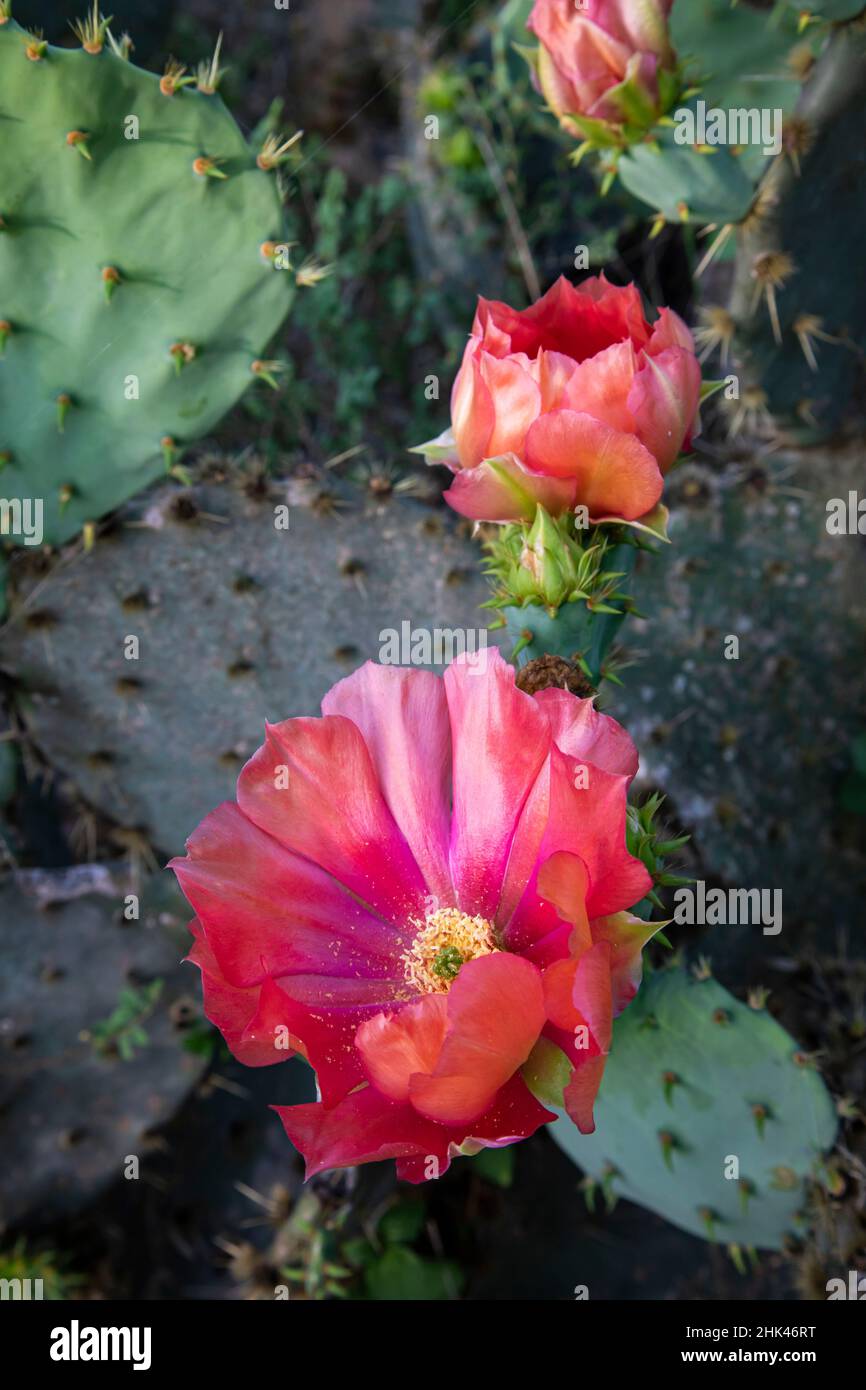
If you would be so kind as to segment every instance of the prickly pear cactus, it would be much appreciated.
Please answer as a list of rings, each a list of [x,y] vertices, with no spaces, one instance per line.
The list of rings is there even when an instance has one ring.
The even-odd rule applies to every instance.
[[[449,633],[485,634],[484,583],[477,571],[478,551],[450,519],[412,499],[394,497],[368,504],[355,488],[335,498],[331,474],[329,484],[273,483],[248,495],[240,484],[202,484],[182,493],[168,485],[120,510],[118,528],[97,543],[85,564],[59,568],[41,590],[24,553],[16,556],[10,618],[0,637],[3,665],[16,676],[19,704],[37,745],[92,803],[126,828],[142,830],[161,851],[180,852],[192,825],[233,791],[240,768],[262,740],[265,720],[315,713],[327,689],[367,659],[380,660],[386,635],[408,630],[443,634],[442,657],[448,660]],[[289,517],[289,529],[276,529],[277,507]]]
[[[0,1107],[3,1117],[4,1182],[0,1206],[0,1228],[35,1218],[41,1222],[80,1209],[110,1183],[120,1181],[131,1156],[136,1156],[146,1177],[153,1130],[170,1119],[200,1077],[206,1061],[184,1047],[185,1030],[195,1006],[191,979],[180,963],[188,942],[185,907],[162,875],[138,887],[139,920],[125,920],[129,894],[137,890],[126,879],[124,866],[89,865],[66,871],[29,871],[0,880],[0,1020]]]
[[[252,149],[218,96],[218,59],[201,67],[197,78],[171,63],[162,78],[133,66],[95,9],[79,31],[85,46],[74,51],[54,48],[9,20],[0,24],[0,484],[5,499],[43,499],[45,540],[60,544],[182,460],[184,447],[210,429],[256,377],[268,380],[265,348],[291,307],[296,284],[283,249],[283,212],[275,171],[287,152],[273,139],[262,151]]]
[[[837,26],[806,82],[797,109],[786,124],[787,158],[777,160],[762,186],[759,208],[739,231],[736,279],[729,307],[735,357],[742,366],[743,386],[758,390],[762,404],[788,435],[807,441],[827,436],[838,424],[863,376],[863,353],[866,348],[866,287],[861,276],[851,270],[859,264],[866,223],[866,191],[859,159],[866,133],[862,95],[866,81],[866,22]],[[831,243],[826,242],[828,206],[833,208]]]
[[[698,979],[675,967],[652,975],[615,1025],[612,1048],[596,1110],[596,1133],[584,1137],[566,1116],[549,1129],[559,1146],[594,1179],[609,1200],[621,1196],[652,1209],[686,1231],[735,1247],[781,1249],[788,1235],[801,1234],[807,1183],[836,1134],[834,1104],[819,1075],[788,1033],[764,1010],[741,1004],[713,979]]]

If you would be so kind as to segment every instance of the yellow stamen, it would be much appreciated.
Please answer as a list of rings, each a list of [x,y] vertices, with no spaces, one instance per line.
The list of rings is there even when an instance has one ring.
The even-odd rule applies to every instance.
[[[409,924],[419,929],[410,949],[402,956],[406,980],[421,994],[447,992],[461,965],[469,961],[499,951],[492,923],[479,916],[471,917],[455,908],[443,908],[427,914],[423,924],[416,919]]]

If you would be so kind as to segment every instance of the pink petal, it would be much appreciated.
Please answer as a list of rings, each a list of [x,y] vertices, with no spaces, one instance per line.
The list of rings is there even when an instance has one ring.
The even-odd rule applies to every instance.
[[[445,688],[440,678],[431,672],[368,663],[332,688],[322,702],[323,715],[341,715],[353,722],[365,739],[385,801],[424,876],[427,887],[441,906],[454,905],[449,870],[451,739]]]
[[[533,520],[539,503],[552,515],[560,516],[574,507],[575,485],[572,479],[546,478],[525,468],[513,454],[489,460],[476,467],[459,472],[445,495],[446,502],[459,514],[474,520],[492,522],[529,521]]]
[[[432,1073],[440,1056],[445,1036],[448,1013],[446,994],[430,994],[408,1004],[396,1015],[380,1014],[360,1026],[355,1040],[369,1080],[381,1093],[393,1101],[408,1101],[410,1092],[410,1079],[414,1073]]]
[[[458,455],[462,468],[472,469],[490,453],[488,446],[495,422],[495,413],[493,399],[481,373],[476,339],[470,339],[452,391],[451,404],[452,426]]]
[[[257,1067],[285,1061],[295,1053],[304,1051],[301,1040],[291,1034],[286,1050],[276,1047],[278,1026],[288,1028],[288,1021],[280,1011],[274,1012],[274,997],[270,990],[263,999],[263,987],[239,988],[229,983],[222,974],[199,928],[196,941],[187,959],[199,967],[202,979],[205,1015],[219,1030],[233,1054],[245,1065]]]
[[[276,1108],[290,1140],[305,1156],[307,1179],[324,1170],[390,1158],[398,1158],[398,1176],[414,1183],[445,1174],[454,1151],[471,1138],[484,1145],[503,1145],[533,1134],[541,1125],[557,1117],[534,1099],[520,1076],[515,1076],[504,1086],[486,1114],[473,1121],[471,1134],[464,1128],[447,1127],[424,1118],[409,1105],[387,1100],[370,1086],[354,1091],[332,1109],[318,1103]]]
[[[345,717],[326,717],[321,719],[299,718],[267,726],[267,741],[241,771],[237,789],[238,805],[247,817],[286,847],[316,863],[382,915],[401,924],[422,910],[427,895],[423,878],[382,796],[370,754],[358,728]]]
[[[667,348],[655,356],[644,355],[644,364],[636,374],[629,396],[629,407],[634,418],[638,436],[657,460],[663,474],[670,468],[679,454],[697,414],[700,400],[701,372],[694,355],[681,348]]]
[[[488,441],[485,457],[493,458],[510,453],[520,454],[529,427],[538,416],[541,406],[541,394],[537,383],[531,374],[529,359],[515,354],[503,360],[482,352],[479,359],[481,374],[493,402],[495,421],[492,433]]]
[[[532,426],[527,437],[525,461],[530,468],[540,473],[562,478],[574,478],[576,483],[576,503],[587,505],[591,516],[611,512],[631,521],[645,514],[655,506],[662,492],[663,481],[654,457],[634,435],[618,431],[588,415],[569,410],[560,410],[541,417]]]
[[[521,810],[545,758],[550,740],[547,720],[533,700],[515,687],[515,672],[493,648],[487,654],[484,670],[459,660],[451,664],[444,677],[452,730],[453,760],[453,802],[450,858],[452,877],[462,911],[494,920],[510,845]]]
[[[650,356],[657,356],[667,348],[679,347],[694,355],[695,345],[693,335],[681,317],[672,310],[665,307],[660,310],[658,319],[654,325],[646,350]]]
[[[585,908],[590,919],[635,905],[646,893],[652,882],[643,864],[628,852],[625,838],[627,778],[568,756],[553,746],[543,774],[538,780],[528,814],[520,818],[511,859],[524,867],[528,850],[535,853],[537,866],[525,882],[526,889],[505,928],[503,937],[509,949],[523,951],[552,931],[560,919],[552,905],[544,899],[539,876],[543,864],[557,853],[573,854],[582,860],[590,876]],[[547,819],[542,816],[542,787],[547,801]],[[540,843],[537,838],[539,823],[545,824]]]
[[[447,995],[447,1031],[433,1074],[416,1073],[410,1080],[410,1096],[413,1106],[421,1113],[443,1124],[467,1125],[488,1110],[500,1089],[527,1059],[545,1023],[544,999],[540,973],[532,963],[502,951],[464,964]]]
[[[566,1111],[581,1133],[590,1134],[594,1132],[595,1128],[593,1109],[601,1084],[606,1062],[604,1054],[587,1058],[582,1062],[574,1067],[569,1081],[564,1090],[564,1100]]]
[[[541,412],[546,413],[561,406],[566,389],[579,367],[573,358],[559,352],[541,349],[533,365],[533,370],[541,392]]]
[[[598,711],[592,699],[578,699],[565,690],[549,688],[533,696],[541,706],[549,721],[554,742],[563,752],[584,763],[592,764],[609,772],[623,774],[631,779],[636,775],[639,764],[637,749],[628,733],[615,719]]]
[[[561,400],[562,408],[587,414],[621,432],[634,433],[634,422],[628,407],[628,396],[635,376],[636,364],[634,349],[630,341],[612,345],[575,367]]]
[[[187,842],[188,856],[171,862],[181,887],[196,913],[225,978],[237,987],[259,984],[267,975],[278,976],[297,972],[387,977],[408,941],[406,933],[370,914],[330,876],[314,864],[291,852],[248,820],[234,803],[225,803],[203,821]]]
[[[611,971],[614,1011],[616,1017],[636,996],[642,977],[642,950],[647,943],[665,924],[648,922],[627,912],[620,912],[592,921],[591,928],[594,940],[608,943],[611,949]]]

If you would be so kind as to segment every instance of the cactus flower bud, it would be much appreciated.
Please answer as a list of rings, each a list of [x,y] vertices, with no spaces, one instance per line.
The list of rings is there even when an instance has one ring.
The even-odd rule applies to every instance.
[[[630,136],[638,139],[668,110],[677,94],[676,60],[670,43],[667,22],[673,0],[585,0],[579,7],[574,0],[536,0],[527,25],[541,43],[535,61],[535,77],[547,102],[566,129],[584,135],[591,145],[627,144]]]
[[[13,331],[11,323],[5,319],[0,321],[0,356],[4,355],[7,342]]]
[[[615,517],[634,522],[657,507],[665,475],[697,429],[701,376],[690,331],[676,314],[664,308],[653,325],[646,320],[637,288],[611,286],[603,276],[586,280],[576,287],[562,277],[541,299],[522,312],[481,298],[451,400],[453,437],[418,447],[431,463],[445,463],[456,475],[445,499],[458,512],[477,521],[534,521],[539,503],[554,517],[585,508],[589,519]]]
[[[61,434],[65,432],[65,424],[68,413],[72,406],[73,402],[71,396],[66,393],[62,393],[57,396],[56,400],[58,431]]]
[[[520,558],[521,566],[531,578],[534,592],[547,607],[555,608],[567,601],[579,583],[575,541],[568,535],[568,526],[559,525],[543,507],[539,506],[533,523],[525,538]]]

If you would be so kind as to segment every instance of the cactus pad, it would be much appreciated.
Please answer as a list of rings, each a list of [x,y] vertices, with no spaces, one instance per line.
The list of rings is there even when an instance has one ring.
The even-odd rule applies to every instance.
[[[655,1211],[685,1230],[728,1245],[780,1249],[788,1234],[802,1234],[800,1214],[806,1205],[806,1184],[823,1152],[832,1145],[837,1127],[833,1102],[822,1081],[787,1032],[764,1010],[755,1010],[737,1000],[713,979],[698,980],[679,969],[666,969],[649,978],[615,1026],[612,1048],[596,1109],[596,1132],[585,1137],[564,1117],[549,1130],[562,1149],[600,1185],[608,1197],[623,1196]]]
[[[63,770],[90,802],[126,827],[145,829],[152,844],[176,853],[200,818],[233,792],[240,767],[262,741],[265,721],[315,713],[326,690],[367,659],[380,660],[384,630],[485,630],[485,585],[477,570],[477,548],[456,534],[455,522],[413,500],[395,498],[363,508],[360,495],[349,488],[334,515],[323,515],[324,496],[291,490],[290,530],[275,530],[275,506],[287,503],[286,486],[273,485],[271,497],[248,497],[237,485],[205,484],[183,493],[169,485],[131,503],[117,515],[123,527],[100,541],[82,563],[58,569],[38,595],[25,579],[2,637],[3,663],[16,674],[32,735],[53,766]],[[140,639],[140,659],[125,660],[124,643],[129,634]]]
[[[179,460],[186,444],[209,430],[255,378],[253,367],[290,308],[296,281],[261,250],[282,240],[283,211],[274,173],[265,171],[219,97],[189,85],[164,94],[165,82],[118,56],[107,44],[97,53],[32,44],[13,21],[0,26],[0,324],[7,326],[0,337],[0,450],[4,498],[43,498],[46,541],[62,542],[142,488]]]

